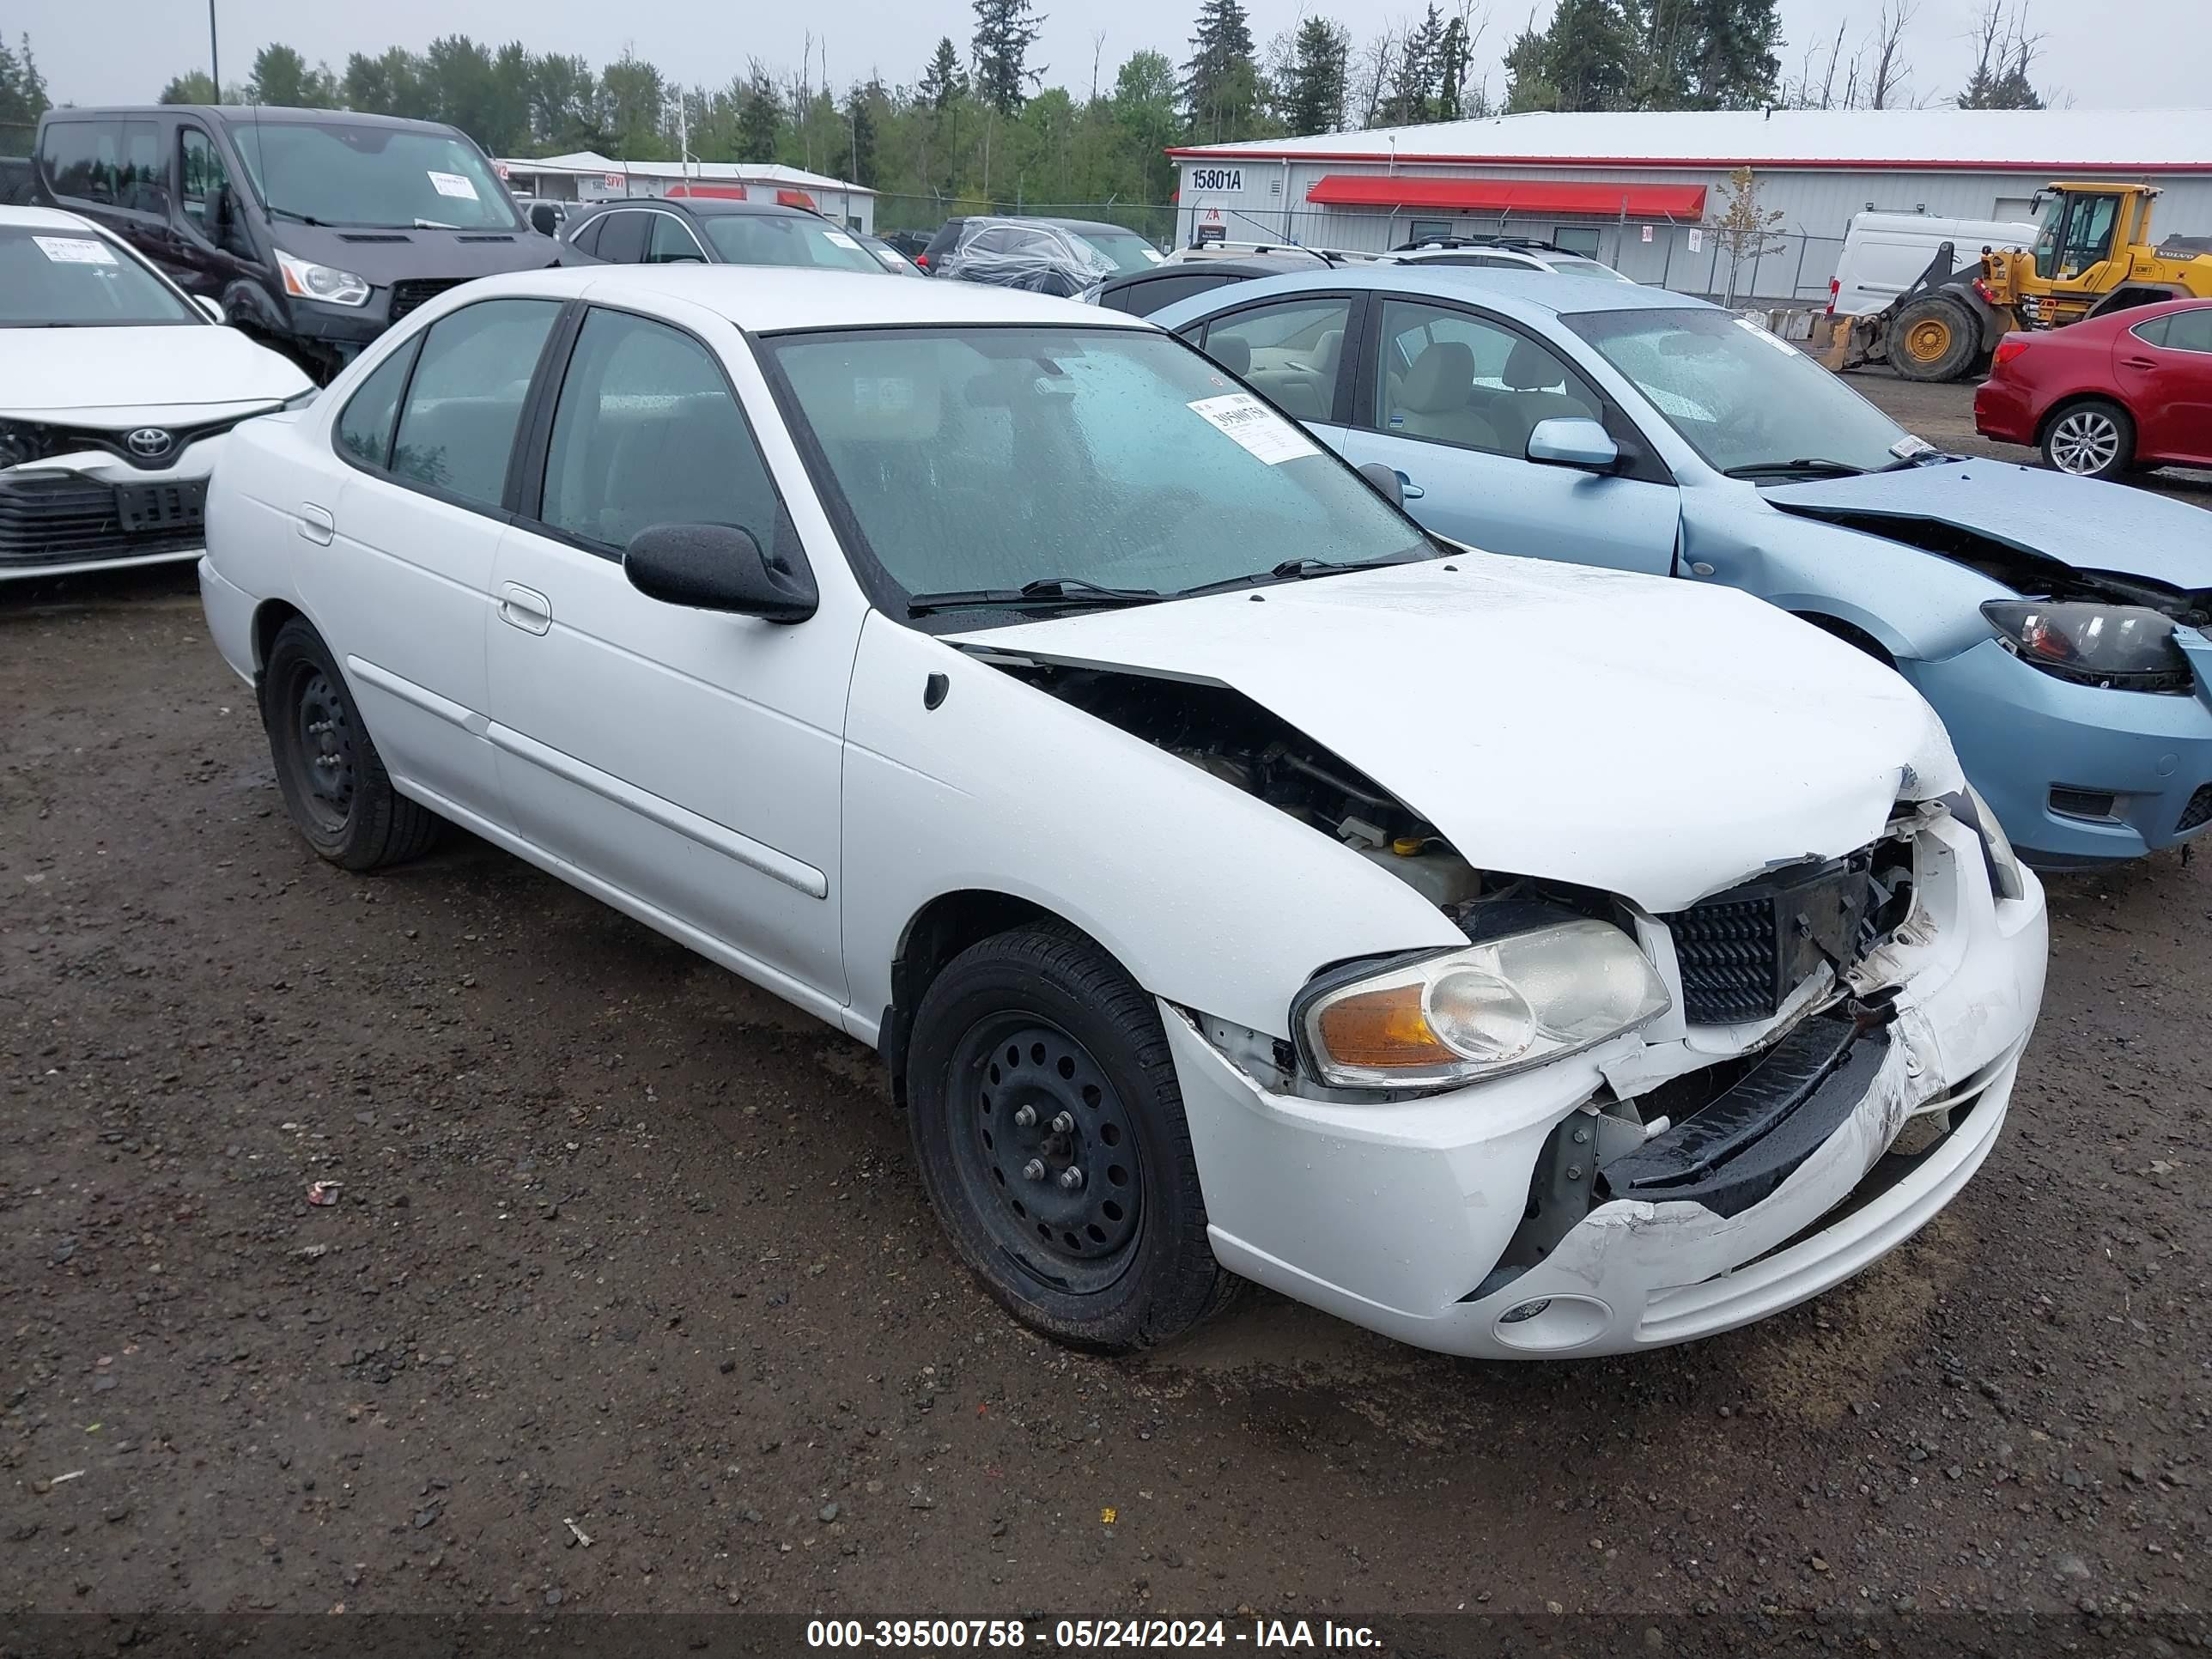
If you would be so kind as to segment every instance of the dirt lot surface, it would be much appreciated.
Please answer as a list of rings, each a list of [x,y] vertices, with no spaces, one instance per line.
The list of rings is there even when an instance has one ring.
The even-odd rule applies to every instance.
[[[1519,1369],[1450,1361],[1395,1346],[1263,1294],[1184,1346],[1132,1363],[1073,1357],[1021,1334],[963,1277],[925,1207],[872,1054],[515,860],[463,836],[401,872],[357,878],[317,862],[286,823],[251,700],[207,644],[186,572],[6,592],[0,613],[0,1610],[633,1610],[1322,1616],[1474,1610],[1632,1614],[1651,1647],[1696,1646],[1703,1614],[1759,1608],[1942,1619],[1946,1609],[2041,1609],[2052,1639],[2137,1652],[2197,1636],[2212,1587],[2212,1219],[2202,1188],[2212,1163],[2212,860],[2162,856],[2115,875],[2055,880],[2050,994],[2006,1134],[1981,1176],[1933,1227],[1849,1286],[1750,1331],[1632,1359]]]

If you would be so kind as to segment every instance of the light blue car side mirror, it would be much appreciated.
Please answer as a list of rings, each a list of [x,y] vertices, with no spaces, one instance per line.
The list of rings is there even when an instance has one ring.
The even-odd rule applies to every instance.
[[[1553,417],[1538,422],[1529,433],[1524,454],[1531,463],[1565,466],[1596,472],[1610,472],[1619,465],[1620,456],[1618,446],[1598,421],[1582,417]]]

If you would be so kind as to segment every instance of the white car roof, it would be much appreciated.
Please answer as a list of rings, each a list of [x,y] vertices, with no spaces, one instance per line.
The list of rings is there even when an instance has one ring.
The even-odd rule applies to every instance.
[[[550,270],[479,279],[465,285],[465,296],[477,299],[501,292],[564,298],[588,297],[650,309],[655,299],[674,299],[715,311],[747,331],[974,324],[1020,324],[1151,328],[1144,319],[1091,305],[985,284],[939,278],[923,283],[899,281],[890,275],[797,268],[689,264],[658,265],[607,265]]]
[[[9,227],[88,232],[105,235],[98,226],[80,216],[56,210],[39,207],[0,206],[0,227]]]

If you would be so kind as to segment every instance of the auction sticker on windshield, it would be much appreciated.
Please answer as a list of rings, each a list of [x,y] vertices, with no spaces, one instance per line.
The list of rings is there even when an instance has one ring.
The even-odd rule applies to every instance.
[[[106,265],[116,265],[118,261],[113,251],[103,242],[95,239],[34,236],[33,240],[48,260],[55,263]]]
[[[1319,453],[1317,447],[1294,425],[1249,393],[1237,392],[1191,402],[1188,407],[1261,460],[1272,465]]]
[[[472,181],[464,175],[432,170],[427,175],[438,194],[450,198],[471,200],[479,199],[477,191]]]
[[[848,234],[835,229],[830,229],[824,232],[825,238],[834,245],[852,251],[860,251],[860,245]]]

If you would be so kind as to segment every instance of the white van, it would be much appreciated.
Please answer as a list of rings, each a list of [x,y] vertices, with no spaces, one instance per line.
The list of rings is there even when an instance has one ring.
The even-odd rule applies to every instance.
[[[1958,267],[1971,264],[1985,247],[2030,247],[2038,228],[2033,222],[1954,219],[1900,212],[1863,212],[1853,216],[1831,286],[1830,313],[1853,315],[1878,312],[1891,303],[1925,270],[1942,242],[1953,242]]]

